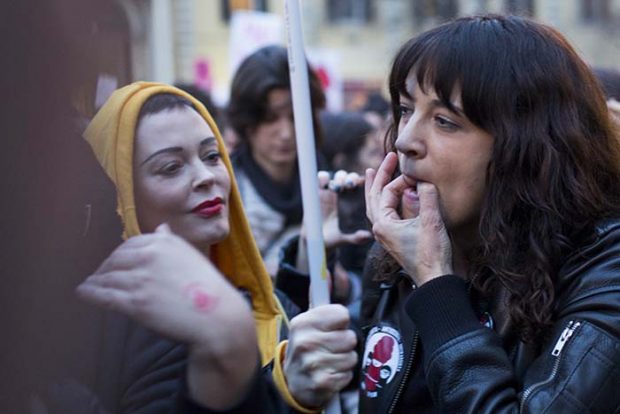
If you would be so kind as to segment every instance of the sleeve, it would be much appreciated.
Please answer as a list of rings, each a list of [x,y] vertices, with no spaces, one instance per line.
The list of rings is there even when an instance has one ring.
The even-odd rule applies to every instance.
[[[297,253],[299,236],[293,236],[283,246],[280,252],[277,275],[276,276],[276,288],[282,292],[294,303],[298,306],[301,312],[306,311],[309,307],[309,295],[310,279],[309,275],[298,271],[295,265],[297,258]],[[337,259],[336,251],[328,253],[326,259],[328,269],[333,272],[334,265]]]
[[[260,411],[268,414],[273,413],[282,413],[291,412],[284,405],[278,395],[276,390],[271,386],[268,379],[270,372],[257,366],[254,377],[250,386],[245,395],[238,404],[226,410],[213,410],[202,406],[195,402],[188,396],[187,385],[184,381],[183,386],[181,391],[178,395],[174,409],[172,414],[236,414],[253,413],[257,412],[257,408],[260,407]]]
[[[617,391],[617,385],[620,381],[620,339],[597,323],[596,315],[609,315],[595,310],[601,302],[612,304],[607,310],[614,312],[616,320],[620,322],[619,289],[601,289],[598,297],[588,296],[581,305],[561,314],[554,326],[550,339],[544,342],[540,353],[518,378],[511,359],[504,349],[501,338],[493,331],[480,324],[469,301],[466,284],[456,276],[446,275],[429,282],[412,292],[406,303],[407,312],[418,328],[424,352],[424,367],[428,386],[435,402],[442,412],[493,413],[557,413],[612,412],[620,405],[620,395]]]
[[[298,271],[295,266],[297,257],[298,237],[296,236],[288,240],[283,246],[280,252],[278,270],[276,277],[276,288],[285,294],[302,312],[308,309],[309,305],[309,293],[310,280],[309,275]]]
[[[279,344],[274,361],[263,368],[257,366],[256,373],[251,385],[243,398],[239,403],[227,410],[213,410],[199,405],[189,397],[185,381],[177,399],[173,414],[233,414],[256,413],[259,407],[261,413],[272,414],[300,413],[305,414],[317,414],[319,411],[307,409],[297,403],[288,390],[282,369],[283,356],[286,349],[287,341],[283,341]]]

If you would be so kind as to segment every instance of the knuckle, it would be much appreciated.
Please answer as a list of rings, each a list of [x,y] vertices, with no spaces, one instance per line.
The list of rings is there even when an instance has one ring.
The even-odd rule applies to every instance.
[[[293,355],[300,356],[303,362],[305,362],[307,355],[315,350],[316,346],[315,341],[312,341],[308,336],[304,335],[294,335],[296,336],[291,336],[289,344],[290,344],[290,351]]]
[[[348,330],[343,334],[342,339],[348,349],[353,349],[356,347],[357,343],[357,337],[355,333],[351,330]]]
[[[383,227],[378,221],[374,221],[372,225],[372,231],[374,235],[377,239],[382,239],[384,233],[383,228]]]
[[[140,272],[134,277],[134,281],[136,288],[141,288],[143,289],[150,285],[153,281],[153,277],[150,273],[146,272]]]
[[[147,263],[151,260],[153,252],[150,246],[145,246],[138,249],[133,253],[133,257],[137,265],[142,265]]]
[[[332,385],[332,382],[329,374],[324,371],[316,371],[312,376],[311,388],[316,392],[326,391],[330,389]]]
[[[353,372],[351,371],[347,371],[343,376],[343,386],[350,383],[352,381],[353,377]]]
[[[430,214],[422,216],[420,221],[422,226],[423,227],[435,230],[439,230],[442,228],[443,224],[439,215],[437,214]]]
[[[345,358],[347,363],[346,366],[347,366],[347,370],[352,373],[353,372],[349,370],[351,370],[357,365],[358,361],[358,354],[354,351],[350,351]]]
[[[348,309],[342,305],[338,304],[332,305],[334,306],[333,313],[333,320],[339,324],[348,324],[350,321],[350,314]]]
[[[289,324],[289,330],[291,333],[299,331],[303,329],[306,324],[305,321],[305,314],[300,314],[291,320]]]
[[[151,295],[147,291],[143,289],[139,289],[131,294],[130,301],[131,307],[137,309],[141,309],[146,308],[151,301]]]

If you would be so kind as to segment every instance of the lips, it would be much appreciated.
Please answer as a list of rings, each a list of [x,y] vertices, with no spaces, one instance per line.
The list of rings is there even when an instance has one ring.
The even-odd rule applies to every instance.
[[[214,216],[220,214],[224,207],[223,199],[217,196],[216,198],[207,200],[195,207],[192,211],[193,213],[203,217],[209,218]]]

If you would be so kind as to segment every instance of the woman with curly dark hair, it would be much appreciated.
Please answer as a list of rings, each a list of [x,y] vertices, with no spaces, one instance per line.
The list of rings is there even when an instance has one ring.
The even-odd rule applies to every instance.
[[[377,170],[366,171],[367,210],[378,245],[373,249],[365,271],[365,299],[362,310],[366,335],[361,369],[361,412],[471,413],[538,412],[616,412],[620,404],[620,272],[620,146],[615,136],[602,92],[590,70],[560,33],[549,27],[522,18],[491,15],[459,19],[419,35],[402,46],[393,63],[389,81],[394,123],[386,141],[391,151]]]

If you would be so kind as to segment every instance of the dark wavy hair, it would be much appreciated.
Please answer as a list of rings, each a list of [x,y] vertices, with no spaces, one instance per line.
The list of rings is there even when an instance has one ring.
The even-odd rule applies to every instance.
[[[247,143],[248,131],[256,127],[267,119],[267,100],[269,92],[275,89],[291,89],[287,50],[282,46],[273,45],[261,48],[244,59],[241,63],[234,76],[231,87],[231,94],[227,110],[227,115],[231,125],[242,142]],[[321,130],[318,118],[318,111],[325,107],[326,99],[319,79],[309,65],[308,73],[315,139],[318,144],[321,140]]]
[[[455,90],[460,90],[464,113],[473,123],[494,137],[491,159],[487,168],[486,189],[479,226],[480,244],[477,248],[469,278],[478,292],[489,294],[501,287],[507,291],[510,317],[520,332],[521,339],[530,342],[540,334],[546,334],[553,318],[556,279],[564,258],[585,234],[592,234],[597,220],[618,214],[620,209],[620,146],[614,135],[602,91],[592,72],[558,31],[522,17],[486,15],[459,19],[428,31],[407,42],[396,55],[389,78],[389,86],[394,123],[386,137],[386,148],[393,151],[400,119],[399,96],[406,92],[405,81],[410,74],[415,75],[420,86],[435,91],[442,103],[451,108],[450,98]]]

